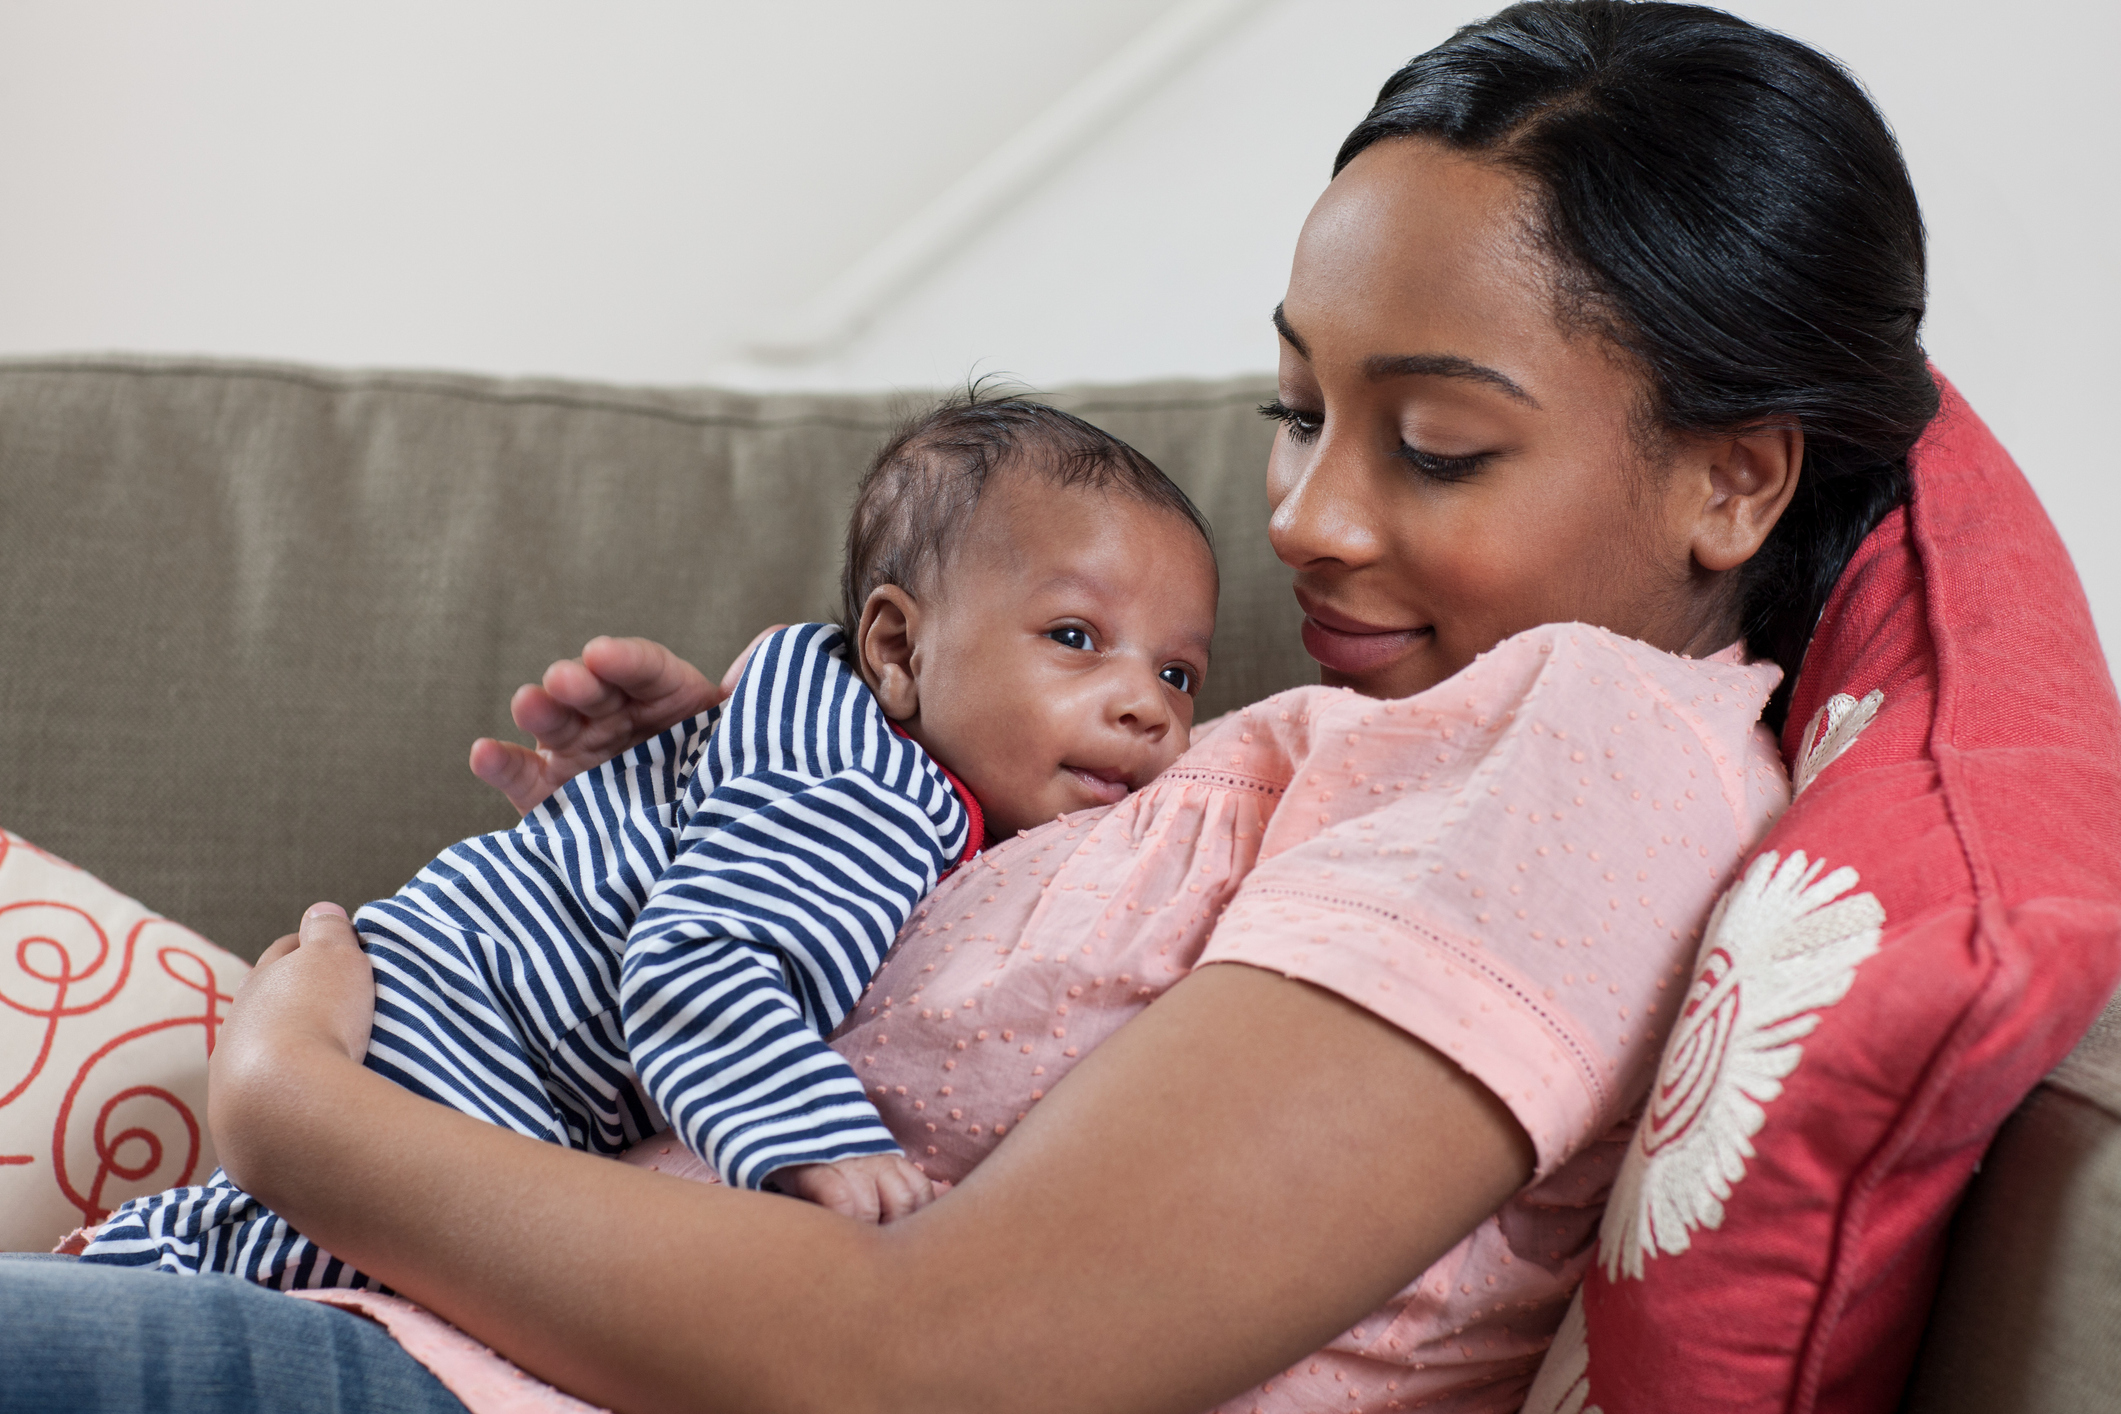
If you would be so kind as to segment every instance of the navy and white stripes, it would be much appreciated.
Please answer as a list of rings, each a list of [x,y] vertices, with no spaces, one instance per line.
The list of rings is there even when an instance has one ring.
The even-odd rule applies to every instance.
[[[781,629],[758,647],[729,702],[573,780],[512,829],[449,848],[394,897],[363,907],[354,920],[376,970],[377,1013],[366,1065],[412,1090],[521,1133],[597,1152],[616,1153],[656,1129],[658,1111],[727,1182],[755,1188],[781,1166],[898,1151],[849,1066],[823,1039],[849,1012],[917,902],[966,852],[975,821],[940,766],[892,726],[842,657],[844,635],[828,624]],[[365,1285],[366,1279],[321,1253],[216,1173],[208,1184],[133,1201],[111,1217],[85,1255],[93,1261],[239,1273],[280,1286]]]

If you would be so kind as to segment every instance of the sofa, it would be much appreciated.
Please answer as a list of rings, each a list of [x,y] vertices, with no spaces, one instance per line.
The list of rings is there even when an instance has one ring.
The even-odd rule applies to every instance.
[[[748,394],[169,359],[98,357],[0,362],[0,825],[242,956],[253,957],[317,898],[356,902],[391,892],[446,842],[508,823],[513,812],[465,769],[471,740],[509,732],[510,692],[595,633],[645,634],[718,671],[759,626],[831,613],[843,513],[865,458],[910,400],[885,396]],[[1918,1412],[2121,1409],[2121,1011],[2113,1006],[2000,1129],[1953,1220],[1934,1307],[1901,1407]],[[1312,678],[1285,575],[1264,539],[1265,379],[1066,389],[1052,399],[1139,446],[1193,495],[1214,524],[1224,573],[1218,638],[1201,709],[1208,715]]]

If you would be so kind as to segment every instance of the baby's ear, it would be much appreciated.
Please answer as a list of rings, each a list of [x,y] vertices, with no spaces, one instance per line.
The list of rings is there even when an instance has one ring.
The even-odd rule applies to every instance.
[[[919,603],[898,585],[886,584],[873,589],[864,605],[854,644],[856,665],[865,682],[871,687],[886,715],[894,721],[906,722],[918,716],[919,693],[914,660],[921,615]]]

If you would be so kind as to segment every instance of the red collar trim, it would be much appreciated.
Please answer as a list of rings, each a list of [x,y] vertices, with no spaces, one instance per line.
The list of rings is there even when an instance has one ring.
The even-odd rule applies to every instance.
[[[960,856],[944,871],[945,875],[970,860],[986,845],[986,831],[983,808],[977,798],[959,777],[930,753],[930,757],[955,791],[968,816],[966,844]],[[887,718],[887,723],[896,734],[909,741],[914,740],[897,722]]]

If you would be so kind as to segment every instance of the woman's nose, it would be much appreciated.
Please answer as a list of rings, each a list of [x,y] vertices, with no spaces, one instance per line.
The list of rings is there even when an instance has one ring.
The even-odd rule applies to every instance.
[[[1327,431],[1315,445],[1306,448],[1285,436],[1277,440],[1269,469],[1268,489],[1271,506],[1269,540],[1279,559],[1299,572],[1335,563],[1354,569],[1377,559],[1381,550],[1377,511],[1369,496],[1371,478],[1356,450]]]

